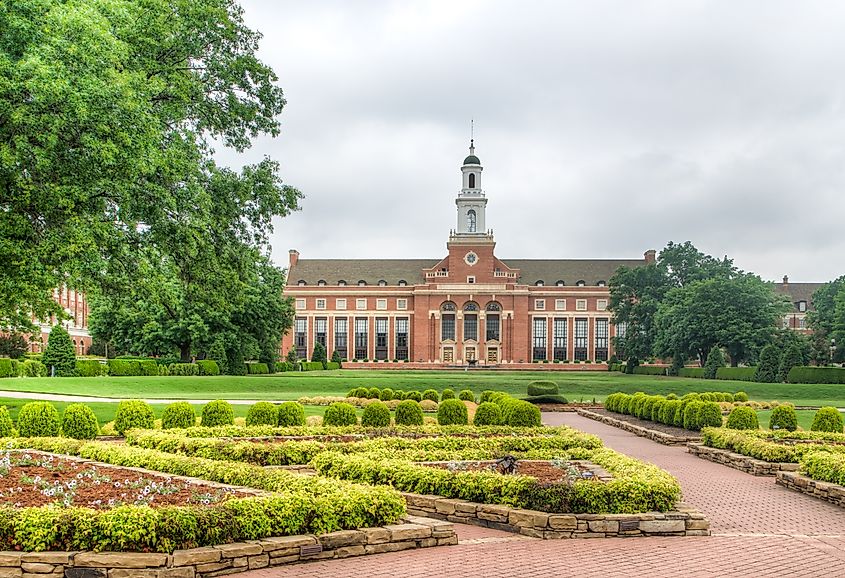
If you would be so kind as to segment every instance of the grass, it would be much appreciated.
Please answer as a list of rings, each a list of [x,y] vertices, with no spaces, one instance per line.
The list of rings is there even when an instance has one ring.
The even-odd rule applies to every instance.
[[[341,370],[298,373],[285,373],[267,376],[163,377],[40,378],[12,378],[0,380],[0,390],[125,398],[136,398],[142,391],[145,398],[184,399],[249,399],[294,400],[302,396],[334,395],[343,396],[352,388],[362,386],[408,390],[433,388],[441,391],[447,387],[455,390],[470,389],[477,395],[485,389],[500,390],[519,397],[525,396],[528,383],[535,380],[552,380],[559,384],[562,395],[570,400],[601,401],[609,394],[618,391],[632,393],[639,391],[656,394],[714,391],[746,391],[751,399],[789,401],[796,405],[845,407],[845,387],[833,384],[777,384],[620,374],[616,372],[519,372],[472,370],[467,372],[426,370],[411,371]]]

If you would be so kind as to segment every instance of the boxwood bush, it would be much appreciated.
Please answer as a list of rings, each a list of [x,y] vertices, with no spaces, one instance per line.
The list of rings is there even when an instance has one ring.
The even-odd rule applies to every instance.
[[[210,427],[234,424],[234,412],[231,404],[224,400],[217,400],[207,403],[203,408],[201,416],[201,426]]]
[[[199,375],[208,376],[215,376],[220,375],[220,369],[218,364],[215,360],[209,359],[199,360],[196,363],[199,371]]]
[[[0,406],[0,438],[5,437],[12,437],[14,434],[14,429],[10,414],[6,406]]]
[[[752,408],[747,406],[737,406],[732,409],[727,420],[726,427],[730,429],[747,430],[754,430],[759,429],[759,424],[756,411]]]
[[[5,358],[0,358],[0,378],[11,377],[17,376],[16,368],[13,368],[13,364],[11,359]]]
[[[380,393],[379,398],[382,401],[390,401],[394,399],[395,394],[393,389],[389,388],[383,388]]]
[[[266,401],[260,401],[250,407],[247,413],[246,422],[246,426],[261,425],[269,425],[274,426],[278,424],[278,409],[273,403]]]
[[[492,401],[492,397],[496,392],[493,390],[483,390],[479,398],[479,403],[483,403],[485,402]]]
[[[386,427],[390,426],[391,420],[391,416],[389,408],[385,403],[378,401],[370,404],[365,407],[362,414],[361,425],[365,427]]]
[[[494,426],[503,425],[503,421],[501,408],[497,404],[490,402],[482,402],[476,409],[473,419],[473,426]]]
[[[843,433],[843,417],[836,407],[822,407],[816,412],[810,430],[815,431]]]
[[[733,394],[733,401],[738,402],[745,402],[749,401],[749,398],[747,394],[743,391],[739,391]]]
[[[446,400],[449,399],[455,399],[456,397],[454,390],[448,388],[443,390],[440,396],[440,401]]]
[[[173,363],[168,366],[169,375],[174,376],[195,376],[200,375],[200,370],[198,365],[193,363]]]
[[[797,414],[793,405],[789,403],[783,403],[772,409],[769,424],[769,429],[774,430],[796,431],[798,426]]]
[[[367,394],[366,397],[370,399],[379,399],[380,397],[381,392],[379,388],[375,387],[372,387],[367,390]]]
[[[288,401],[280,404],[278,408],[277,421],[277,425],[281,427],[285,427],[304,426],[306,422],[304,408],[301,404],[292,401]]]
[[[465,401],[475,402],[475,397],[473,391],[468,389],[465,389],[460,391],[458,395],[458,399]]]
[[[538,396],[559,395],[559,388],[557,383],[550,381],[533,381],[527,385],[527,396]]]
[[[355,407],[345,402],[336,402],[328,406],[325,412],[323,420],[323,425],[328,426],[342,426],[357,425],[358,421],[356,413]]]
[[[86,405],[79,403],[72,403],[67,406],[64,411],[62,416],[61,429],[62,435],[75,439],[82,440],[88,440],[96,438],[99,432],[99,425],[96,417],[92,409]]]
[[[539,408],[528,402],[521,400],[514,400],[507,405],[503,411],[503,424],[512,427],[541,427],[541,416]]]
[[[59,435],[61,423],[58,411],[51,403],[42,401],[24,404],[19,412],[17,427],[20,436],[25,437],[47,437]]]
[[[142,400],[122,400],[118,405],[115,416],[114,427],[119,435],[123,435],[127,430],[135,428],[146,429],[152,429],[156,420],[151,406]]]
[[[169,404],[165,409],[162,416],[162,429],[184,428],[193,427],[196,425],[196,413],[194,408],[189,402],[182,401]]]
[[[754,381],[755,377],[756,367],[719,367],[716,371],[716,379],[721,380]]]
[[[405,400],[412,400],[418,402],[422,401],[422,395],[418,390],[407,391],[404,397]],[[432,401],[437,401],[436,399]]]
[[[442,426],[449,425],[468,425],[468,412],[466,406],[462,401],[454,399],[447,399],[439,404],[437,412],[437,418],[438,424]]]
[[[411,426],[419,426],[423,425],[424,421],[423,411],[418,401],[411,399],[407,399],[398,404],[395,411],[395,419],[396,425]]]
[[[247,373],[251,375],[258,374],[269,374],[269,368],[267,363],[255,362],[246,363]],[[322,366],[319,368],[322,369]]]
[[[422,392],[422,396],[421,400],[416,401],[428,400],[438,402],[440,398],[438,392],[433,389],[427,389]]]

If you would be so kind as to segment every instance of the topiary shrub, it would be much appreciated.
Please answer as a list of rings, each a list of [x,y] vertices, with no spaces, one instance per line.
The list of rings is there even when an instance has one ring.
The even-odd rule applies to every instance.
[[[14,430],[12,421],[8,410],[6,406],[0,406],[0,438],[7,437],[14,437]]]
[[[99,426],[98,421],[92,409],[86,405],[79,403],[72,403],[66,407],[62,415],[61,430],[64,436],[80,440],[88,440],[96,438],[99,432]]]
[[[423,410],[418,402],[410,399],[406,399],[397,406],[395,412],[395,421],[396,425],[413,426],[423,425],[424,419]]]
[[[745,402],[749,401],[749,398],[747,394],[743,391],[739,391],[733,394],[733,401],[738,402]]]
[[[496,392],[492,390],[484,390],[481,394],[479,399],[479,403],[489,402],[492,401],[492,397]]]
[[[726,427],[731,429],[744,430],[754,430],[759,429],[759,425],[756,411],[753,408],[745,406],[737,406],[731,411],[727,420]]]
[[[667,401],[662,405],[660,417],[660,422],[669,425],[674,425],[676,413],[678,412],[681,405],[681,401],[676,399],[671,400],[667,399]]]
[[[502,415],[501,408],[496,404],[488,401],[481,403],[477,408],[473,420],[473,426],[495,426],[502,425]]]
[[[200,360],[196,362],[199,371],[199,375],[208,376],[215,376],[220,375],[220,368],[218,364],[215,360],[211,359],[207,359],[203,360]]]
[[[438,408],[437,415],[438,424],[442,426],[447,425],[468,425],[468,412],[466,406],[462,401],[454,399],[448,399],[441,402]]]
[[[514,400],[503,417],[504,425],[515,427],[539,427],[541,424],[541,416],[539,408],[528,402],[521,400]]]
[[[395,393],[393,389],[389,388],[385,388],[381,390],[379,398],[382,401],[390,401],[394,399]]]
[[[288,401],[280,404],[277,411],[277,425],[281,427],[288,427],[305,426],[306,422],[304,407],[297,402],[292,401]]]
[[[438,392],[433,389],[427,389],[422,392],[422,396],[421,400],[416,401],[426,400],[430,400],[436,402],[438,402],[440,398]]]
[[[779,430],[796,431],[798,426],[797,414],[793,405],[789,403],[785,403],[773,408],[770,418],[769,429],[774,430]]]
[[[348,398],[357,397],[356,393],[357,393],[358,388],[350,389],[346,396]]]
[[[843,433],[843,418],[841,413],[834,407],[822,407],[815,414],[811,427],[811,431],[818,431],[839,433]]]
[[[196,423],[196,413],[194,407],[188,402],[182,401],[169,404],[165,409],[162,416],[162,428],[167,429],[195,427]]]
[[[70,376],[75,375],[76,363],[75,348],[67,331],[62,325],[57,325],[52,328],[48,337],[48,343],[41,360],[48,369],[55,368],[55,375],[59,377]]]
[[[389,408],[385,403],[379,401],[370,404],[365,407],[362,414],[361,425],[365,427],[386,427],[390,426],[391,420],[391,416]]]
[[[246,418],[246,426],[265,425],[276,426],[278,423],[278,409],[273,403],[265,401],[260,401],[249,408]]]
[[[418,402],[422,401],[422,395],[419,391],[413,390],[405,393],[404,400],[412,400]],[[436,401],[438,400],[433,400]]]
[[[368,388],[362,387],[358,387],[353,390],[354,394],[353,397],[361,398],[364,399],[368,398],[369,391]]]
[[[380,397],[380,389],[376,387],[372,387],[367,390],[367,396],[365,396],[369,399],[379,399]]]
[[[201,418],[201,426],[210,427],[234,424],[234,412],[231,404],[224,400],[217,400],[207,403],[203,408]]]
[[[720,406],[715,402],[700,402],[702,405],[699,411],[698,418],[697,431],[705,427],[722,427],[723,421]]]
[[[548,381],[534,381],[528,384],[527,391],[527,396],[534,396],[559,395],[559,388],[556,382]]]
[[[456,397],[454,390],[450,389],[446,388],[448,389],[444,389],[440,396],[440,401],[446,400],[449,399],[455,399]]]
[[[325,412],[323,420],[323,425],[328,426],[344,426],[357,425],[358,421],[356,413],[355,407],[345,402],[336,402],[328,406]]]
[[[661,423],[661,417],[663,408],[667,402],[667,399],[661,397],[661,398],[655,401],[652,406],[652,411],[651,415],[650,420],[656,422]]]
[[[704,367],[704,379],[715,379],[717,370],[721,367],[725,366],[725,360],[722,351],[719,347],[713,346],[708,354]]]
[[[458,399],[465,401],[475,402],[475,398],[474,393],[470,390],[466,389],[460,391],[458,395]]]
[[[155,417],[151,406],[142,400],[122,400],[118,405],[114,421],[114,427],[119,435],[123,435],[125,431],[135,428],[146,429],[151,429],[154,427]]]
[[[684,409],[683,416],[683,428],[691,430],[700,430],[699,421],[700,413],[702,406],[706,403],[698,400],[692,400],[687,403]]]
[[[60,418],[57,410],[50,402],[31,402],[24,405],[21,409],[18,415],[18,422],[17,426],[18,432],[21,437],[47,437],[58,436],[60,431]]]

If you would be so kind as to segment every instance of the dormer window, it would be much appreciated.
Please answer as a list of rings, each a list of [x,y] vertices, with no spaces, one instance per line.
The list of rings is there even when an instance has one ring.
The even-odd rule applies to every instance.
[[[344,280],[339,280],[337,284],[339,285],[337,286],[347,286],[347,282]]]
[[[398,285],[401,286],[407,286],[407,280],[406,282],[403,278],[402,280],[399,280]]]
[[[807,308],[807,302],[802,300],[798,302],[798,311],[801,312],[806,312]]]
[[[544,281],[542,280],[538,280],[535,282],[535,286],[544,286]]]
[[[579,280],[576,282],[576,286],[579,287],[584,287],[586,284],[584,280]]]
[[[325,286],[326,286],[326,281],[322,279],[318,281],[318,286],[322,287]]]
[[[387,284],[386,280],[382,280],[384,279],[378,281],[378,286],[384,287],[382,286],[387,286]]]
[[[597,282],[597,286],[600,287],[606,287],[606,281],[602,280],[601,280]]]
[[[307,284],[305,280],[298,280],[297,285],[300,286],[306,286]]]
[[[561,287],[565,286],[565,282],[563,280],[559,280],[557,281],[556,282],[556,286]]]
[[[359,280],[357,284],[359,286],[366,286],[367,284],[365,280]]]

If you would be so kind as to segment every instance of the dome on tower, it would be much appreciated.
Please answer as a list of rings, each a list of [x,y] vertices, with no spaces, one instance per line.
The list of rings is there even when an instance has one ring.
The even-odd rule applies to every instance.
[[[464,165],[468,165],[472,164],[475,165],[479,165],[481,164],[479,158],[473,154],[471,154],[465,158],[463,163]]]

